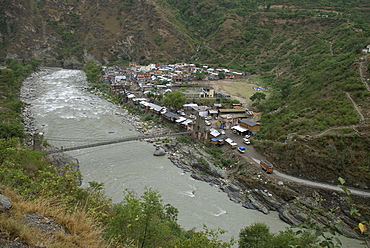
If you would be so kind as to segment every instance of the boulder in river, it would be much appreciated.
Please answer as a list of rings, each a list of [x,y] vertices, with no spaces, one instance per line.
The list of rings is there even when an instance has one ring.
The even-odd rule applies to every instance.
[[[166,154],[166,152],[164,148],[160,146],[157,146],[153,154],[155,156],[162,156]]]

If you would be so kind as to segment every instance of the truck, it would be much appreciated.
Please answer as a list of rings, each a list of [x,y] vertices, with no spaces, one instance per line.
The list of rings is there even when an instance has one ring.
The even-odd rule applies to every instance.
[[[261,166],[263,170],[267,172],[268,173],[272,173],[273,171],[273,166],[270,162],[265,160],[261,160],[260,163]]]

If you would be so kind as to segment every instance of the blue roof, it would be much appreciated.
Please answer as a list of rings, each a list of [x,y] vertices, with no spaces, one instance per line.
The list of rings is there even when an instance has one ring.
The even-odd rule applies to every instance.
[[[246,148],[242,146],[237,147],[241,150],[246,150]]]

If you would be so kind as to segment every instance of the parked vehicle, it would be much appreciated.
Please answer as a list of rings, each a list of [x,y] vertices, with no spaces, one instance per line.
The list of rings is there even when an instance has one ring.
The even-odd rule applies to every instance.
[[[249,135],[245,135],[244,138],[248,139],[252,136]]]
[[[225,141],[229,146],[231,149],[234,149],[238,147],[238,144],[231,139],[230,138],[226,138],[228,139],[225,139]]]
[[[267,172],[268,173],[272,173],[273,171],[273,165],[269,162],[265,160],[261,160],[260,163],[261,166],[263,170]]]
[[[248,144],[246,145],[250,145],[251,144],[249,140],[250,139],[244,138],[243,139],[243,143]]]
[[[243,153],[245,153],[246,149],[245,147],[241,146],[240,146],[236,149],[240,152]]]

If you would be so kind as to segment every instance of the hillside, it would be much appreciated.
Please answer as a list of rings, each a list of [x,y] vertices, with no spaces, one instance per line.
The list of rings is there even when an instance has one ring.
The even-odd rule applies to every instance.
[[[343,2],[318,0],[314,1],[263,1],[224,0],[182,1],[178,0],[108,1],[85,0],[80,2],[72,1],[33,0],[29,1],[15,0],[4,3],[0,8],[1,17],[0,24],[1,40],[0,59],[13,58],[19,59],[40,58],[43,65],[50,65],[80,68],[83,63],[92,59],[104,64],[127,64],[131,62],[142,64],[161,62],[182,62],[205,63],[237,69],[250,76],[250,80],[266,86],[270,91],[268,100],[252,104],[262,114],[262,128],[255,140],[267,140],[256,146],[283,171],[322,181],[335,182],[339,175],[344,176],[349,184],[368,188],[369,176],[370,158],[367,153],[369,133],[368,120],[370,114],[368,77],[369,79],[369,56],[362,56],[362,49],[370,44],[370,3],[364,0]],[[332,128],[337,131],[327,133],[318,139],[313,137]],[[306,141],[298,138],[308,136],[310,141]],[[315,173],[325,167],[325,173]],[[294,154],[300,154],[300,159],[295,158]]]
[[[286,5],[271,5],[265,6],[263,1],[250,1],[246,3],[240,0],[226,1],[205,0],[200,2],[196,1],[156,0],[134,1],[105,1],[87,0],[79,2],[69,1],[34,0],[29,1],[15,0],[5,2],[0,8],[1,58],[7,57],[20,59],[36,57],[41,58],[45,64],[68,65],[78,64],[93,58],[104,64],[116,61],[142,63],[171,61],[197,61],[232,66],[253,74],[255,72],[273,72],[276,76],[305,64],[307,56],[316,55],[347,53],[358,54],[366,43],[368,28],[366,17],[369,13],[367,1],[345,6],[335,6],[335,0],[330,7],[330,1],[326,1],[322,8],[314,7],[300,2],[301,6],[293,5],[294,1],[286,1]],[[320,0],[315,5],[320,6]]]
[[[85,202],[94,217],[106,220],[106,213],[111,211],[105,199],[90,198],[88,192],[81,191],[68,176],[55,175],[51,167],[42,163],[41,154],[16,149],[20,146],[14,141],[6,141],[12,137],[23,137],[20,116],[22,105],[16,98],[21,82],[19,76],[26,76],[40,64],[47,66],[61,66],[80,69],[87,60],[94,60],[104,65],[113,64],[126,65],[132,62],[143,64],[162,62],[188,62],[232,68],[245,73],[251,82],[255,82],[269,90],[268,99],[248,106],[262,113],[260,133],[252,139],[254,147],[272,162],[278,170],[299,177],[336,184],[339,176],[345,179],[346,185],[366,189],[370,188],[370,145],[369,118],[370,114],[369,71],[369,54],[363,56],[362,51],[370,42],[370,2],[366,0],[337,1],[333,0],[269,0],[190,0],[186,1],[174,0],[109,1],[89,0],[78,1],[38,0],[11,0],[0,3],[0,63],[7,63],[9,69],[1,71],[0,86],[2,105],[1,118],[2,144],[1,155],[3,171],[0,175],[4,184],[15,186],[27,196],[38,192],[42,198],[57,196],[68,204],[67,212],[72,212],[80,202]],[[21,66],[8,58],[16,59],[25,66],[32,58],[34,66],[17,71]],[[343,199],[327,199],[329,209],[334,201],[340,205]],[[19,208],[16,203],[13,210],[26,213],[29,209]],[[101,213],[93,211],[100,205],[105,206]],[[293,195],[289,192],[283,192],[291,202]],[[235,178],[245,176],[239,171],[235,171]],[[359,208],[368,212],[368,203]],[[4,225],[8,225],[8,215],[4,215]],[[303,186],[300,191],[312,194]],[[15,233],[12,238],[18,239],[19,234]],[[11,91],[9,85],[18,86]],[[253,178],[244,178],[253,183]],[[51,190],[44,191],[41,186]]]
[[[120,60],[144,63],[148,61],[175,60],[185,60],[192,50],[186,34],[177,29],[169,20],[165,8],[158,8],[154,1],[97,1],[91,0],[78,2],[74,1],[24,1],[6,1],[0,8],[2,19],[0,23],[2,51],[0,55],[3,59],[7,57],[19,59],[37,57],[43,60],[44,64],[59,66],[63,65],[70,66],[92,59],[105,63]]]

